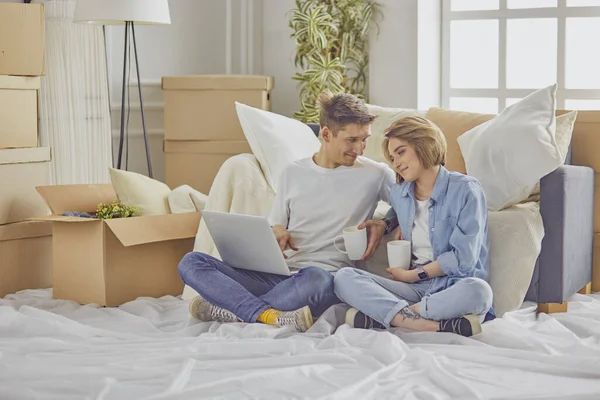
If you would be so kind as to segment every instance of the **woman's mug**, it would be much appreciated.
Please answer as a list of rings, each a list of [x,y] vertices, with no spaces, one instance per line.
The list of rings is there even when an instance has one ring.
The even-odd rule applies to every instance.
[[[408,269],[410,268],[412,252],[411,254],[411,242],[406,240],[394,240],[387,243],[387,247],[388,261],[390,268],[399,268]]]
[[[365,252],[367,247],[367,228],[358,230],[357,226],[343,228],[342,235],[335,236],[333,243],[336,249],[340,252],[347,254],[350,260],[360,260]],[[336,243],[339,238],[343,237],[346,251],[341,250]]]

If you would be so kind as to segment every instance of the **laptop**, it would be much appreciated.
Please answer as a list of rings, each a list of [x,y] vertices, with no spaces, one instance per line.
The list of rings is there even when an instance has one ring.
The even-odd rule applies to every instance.
[[[211,211],[202,211],[202,217],[214,242],[223,262],[235,268],[264,272],[287,276],[292,274],[286,262],[266,217]]]

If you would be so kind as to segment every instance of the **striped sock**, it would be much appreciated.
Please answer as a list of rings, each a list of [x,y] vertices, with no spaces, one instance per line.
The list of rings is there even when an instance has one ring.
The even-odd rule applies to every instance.
[[[282,312],[278,310],[271,308],[269,308],[261,313],[257,318],[257,321],[265,324],[272,325],[276,325],[276,319],[279,317]]]

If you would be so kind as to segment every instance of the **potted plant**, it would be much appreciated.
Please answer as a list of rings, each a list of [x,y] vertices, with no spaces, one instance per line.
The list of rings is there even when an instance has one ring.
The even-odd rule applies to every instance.
[[[326,89],[334,93],[348,92],[354,94],[367,101],[367,68],[369,63],[368,46],[368,33],[380,10],[379,4],[372,0],[296,0],[296,8],[292,10],[289,25],[294,31],[291,36],[295,39],[297,48],[294,63],[303,70],[292,77],[299,82],[301,110],[295,113],[294,117],[304,122],[318,122],[319,116],[316,100],[319,94]]]

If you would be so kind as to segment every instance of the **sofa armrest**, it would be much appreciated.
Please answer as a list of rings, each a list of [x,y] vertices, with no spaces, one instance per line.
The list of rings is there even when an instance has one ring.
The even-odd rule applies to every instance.
[[[537,276],[537,295],[534,300],[540,303],[560,303],[566,300],[592,280],[592,269],[594,194],[594,171],[590,167],[565,165],[558,168],[540,180],[540,208],[545,232],[534,278]]]
[[[308,123],[307,125],[311,128],[313,132],[317,137],[318,139],[320,132],[320,125],[317,123]]]

